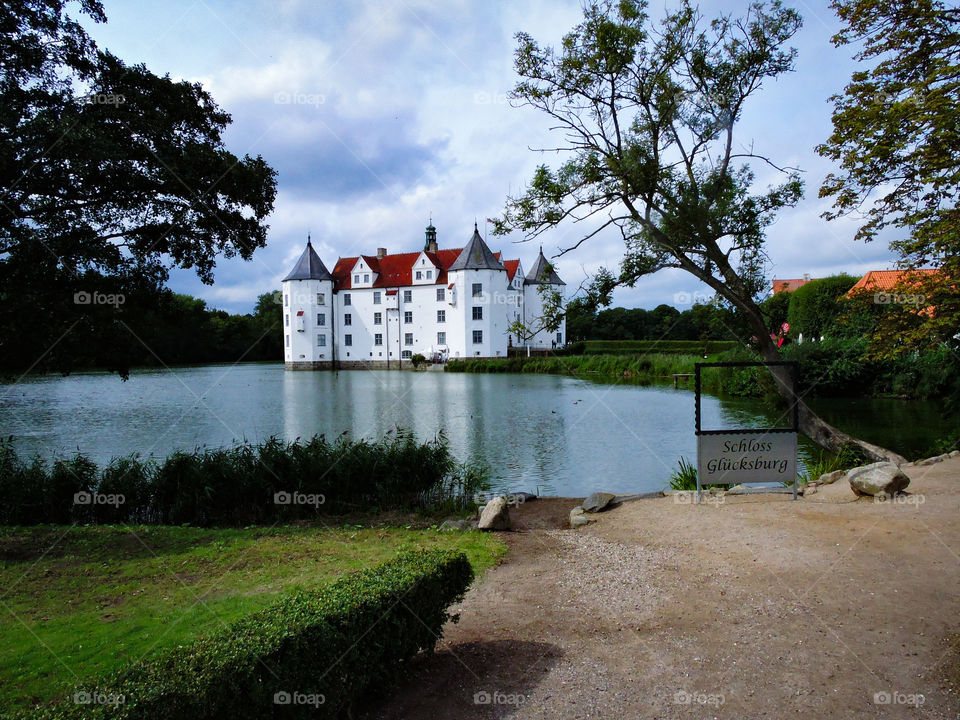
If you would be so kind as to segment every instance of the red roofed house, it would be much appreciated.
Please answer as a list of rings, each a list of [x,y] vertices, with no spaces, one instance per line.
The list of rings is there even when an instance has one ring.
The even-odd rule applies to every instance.
[[[871,292],[890,295],[908,290],[911,281],[919,280],[937,272],[937,269],[927,268],[928,269],[905,270],[888,270],[868,271],[848,292],[848,298],[863,292]]]
[[[541,284],[564,286],[541,251],[531,272],[524,276],[520,260],[504,260],[489,249],[476,228],[464,248],[439,249],[434,226],[427,226],[424,248],[418,252],[391,254],[379,247],[376,254],[340,258],[329,272],[308,240],[306,249],[283,284],[285,362],[287,369],[328,369],[334,366],[396,367],[416,353],[446,357],[506,357],[509,344],[521,344],[520,338],[510,335],[507,328],[518,319],[534,329],[542,311],[542,299],[536,288]],[[558,347],[565,341],[565,325],[554,333],[540,332],[525,343],[533,347]]]
[[[809,274],[804,274],[803,278],[797,279],[772,279],[772,294],[776,294],[782,292],[791,292],[806,284],[812,280]]]

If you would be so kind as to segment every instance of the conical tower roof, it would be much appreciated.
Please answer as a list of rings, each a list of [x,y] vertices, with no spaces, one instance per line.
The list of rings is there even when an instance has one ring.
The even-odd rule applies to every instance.
[[[524,279],[524,284],[540,284],[565,285],[553,268],[552,264],[547,260],[542,251],[542,246],[533,267]]]
[[[473,235],[453,264],[449,267],[448,271],[471,269],[479,269],[506,270],[504,266],[487,245],[479,234],[476,223]]]
[[[305,280],[309,279],[324,280],[333,280],[333,278],[313,248],[311,242],[308,237],[307,245],[303,253],[292,270],[283,280]]]

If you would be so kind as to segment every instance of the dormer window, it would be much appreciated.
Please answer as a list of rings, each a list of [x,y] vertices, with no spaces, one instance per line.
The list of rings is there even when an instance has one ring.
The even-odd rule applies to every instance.
[[[354,283],[359,283],[360,281],[360,275],[358,274],[354,274],[353,279]]]
[[[432,270],[427,270],[426,273],[426,277],[428,280],[432,279]]]
[[[364,274],[363,278],[363,282],[365,283],[369,283],[370,279],[370,278],[369,274]]]
[[[416,280],[420,280],[423,278],[423,274],[419,269],[415,274],[415,278]]]

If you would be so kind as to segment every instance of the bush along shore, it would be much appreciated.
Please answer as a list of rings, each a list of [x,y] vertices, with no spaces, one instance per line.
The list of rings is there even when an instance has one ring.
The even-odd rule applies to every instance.
[[[946,398],[951,408],[960,407],[960,359],[946,347],[922,355],[880,359],[865,358],[867,339],[827,339],[821,342],[785,345],[780,352],[784,360],[799,362],[798,389],[805,397],[863,397]],[[445,368],[449,372],[494,373],[535,373],[622,378],[641,383],[668,382],[676,374],[692,374],[697,362],[740,361],[758,361],[760,357],[747,348],[740,347],[709,355],[684,353],[678,351],[650,353],[624,350],[616,354],[609,350],[596,354],[572,354],[570,349],[548,356],[458,359],[450,361]],[[701,377],[704,390],[742,397],[763,397],[776,395],[770,376],[762,367],[706,369]]]
[[[332,443],[320,434],[305,442],[286,442],[274,437],[259,444],[244,443],[230,448],[176,452],[162,460],[132,456],[115,458],[102,469],[83,454],[49,463],[37,455],[26,461],[17,455],[10,440],[0,441],[0,525],[109,523],[214,526],[243,526],[307,520],[322,514],[399,509],[455,509],[471,504],[473,495],[488,488],[484,468],[456,461],[443,434],[421,444],[408,432],[399,428],[378,441],[352,440],[344,435]]]
[[[448,607],[461,599],[475,575],[464,553],[447,551],[408,551],[374,568],[349,575],[318,591],[300,591],[222,628],[201,636],[191,643],[156,652],[144,660],[101,681],[78,685],[68,697],[54,706],[8,715],[0,710],[0,718],[22,720],[29,718],[84,718],[141,719],[201,717],[249,718],[310,716],[331,719],[350,712],[353,705],[372,692],[383,692],[398,680],[407,662],[419,652],[433,650],[449,618]]]

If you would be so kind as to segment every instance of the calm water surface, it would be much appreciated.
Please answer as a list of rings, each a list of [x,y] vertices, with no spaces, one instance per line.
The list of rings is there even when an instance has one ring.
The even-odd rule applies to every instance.
[[[412,429],[420,440],[444,431],[457,458],[482,460],[492,468],[495,479],[508,489],[575,496],[601,489],[621,493],[662,489],[679,457],[696,458],[693,391],[671,387],[604,384],[561,376],[390,372],[384,371],[286,372],[280,364],[249,364],[135,372],[126,383],[109,374],[37,377],[0,387],[0,436],[12,435],[19,452],[54,457],[82,451],[99,463],[134,452],[162,457],[173,451],[259,440],[275,435],[288,440],[323,433],[332,438],[345,431],[356,437],[376,438],[398,425]],[[819,402],[816,409],[838,426],[904,452],[915,443],[923,451],[932,437],[949,431],[933,404],[860,400]],[[773,421],[778,415],[756,400],[703,398],[704,427],[757,427]],[[802,457],[811,451],[809,445],[801,445]]]

